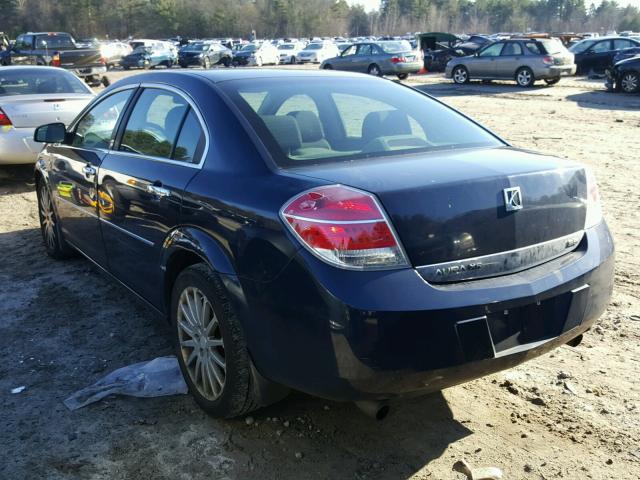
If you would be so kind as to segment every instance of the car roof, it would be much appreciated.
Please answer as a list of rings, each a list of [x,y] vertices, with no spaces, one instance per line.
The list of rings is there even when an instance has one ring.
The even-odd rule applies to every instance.
[[[47,66],[25,65],[12,65],[10,66],[5,66],[1,68],[0,72],[13,71],[23,70],[48,71],[54,71],[59,72],[63,74],[69,74],[73,75],[73,73],[65,69],[57,67]]]

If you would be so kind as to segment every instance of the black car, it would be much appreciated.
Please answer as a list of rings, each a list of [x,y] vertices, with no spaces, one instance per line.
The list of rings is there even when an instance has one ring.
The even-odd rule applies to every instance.
[[[606,76],[605,85],[608,90],[617,92],[620,91],[627,93],[636,93],[640,92],[640,53],[639,55],[617,62],[613,67],[606,70]]]
[[[515,365],[569,342],[576,344],[604,310],[611,296],[613,276],[613,240],[601,212],[597,186],[590,170],[581,164],[513,148],[489,131],[424,93],[381,78],[338,72],[223,69],[132,75],[102,92],[66,130],[61,123],[38,128],[35,139],[47,142],[35,167],[40,219],[46,252],[57,259],[79,251],[170,320],[180,366],[193,396],[204,409],[216,416],[236,416],[279,399],[291,388],[334,400],[355,401],[379,418],[388,411],[387,401],[437,390]]]
[[[607,37],[605,38],[586,39],[573,45],[568,50],[575,55],[575,61],[577,68],[576,74],[583,75],[592,72],[604,72],[606,68],[612,66],[614,58],[620,51],[630,48],[636,47],[640,47],[640,42],[630,38],[622,37]]]
[[[178,63],[182,68],[186,68],[190,66],[200,66],[207,69],[214,65],[223,65],[227,67],[231,65],[232,57],[232,51],[219,43],[195,42],[187,45],[181,48],[178,53]]]
[[[640,46],[637,47],[627,48],[619,51],[614,57],[612,61],[612,66],[623,60],[634,57],[640,55]]]

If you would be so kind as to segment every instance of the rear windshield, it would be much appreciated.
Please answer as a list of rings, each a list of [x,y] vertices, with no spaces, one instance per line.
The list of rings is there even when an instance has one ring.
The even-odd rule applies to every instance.
[[[537,41],[541,43],[548,54],[554,54],[566,52],[566,49],[560,40],[554,39],[542,39]]]
[[[183,51],[192,52],[201,52],[209,49],[209,45],[207,44],[189,44],[183,48]]]
[[[69,93],[87,94],[91,91],[82,81],[70,73],[58,70],[54,70],[48,71],[40,69],[8,70],[10,71],[0,69],[0,97],[5,96],[34,94]]]
[[[395,53],[407,52],[412,50],[410,43],[407,41],[395,41],[391,42],[382,42],[378,44],[383,50],[384,52],[392,54]]]
[[[322,49],[323,45],[321,44],[309,44],[306,48],[306,50],[309,50]]]
[[[41,35],[36,37],[36,48],[41,49],[48,48],[46,49],[59,48],[76,48],[70,36],[66,35],[51,34],[49,35]]]
[[[296,77],[226,81],[219,84],[251,124],[280,167],[300,166],[326,162],[345,162],[353,160],[445,149],[498,146],[504,145],[500,140],[458,113],[427,96],[392,82],[363,78],[320,78]]]

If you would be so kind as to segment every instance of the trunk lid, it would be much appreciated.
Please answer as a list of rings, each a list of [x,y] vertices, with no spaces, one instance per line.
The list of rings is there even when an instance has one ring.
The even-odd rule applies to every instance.
[[[0,97],[0,106],[16,128],[37,127],[44,124],[58,122],[62,122],[68,125],[91,100],[94,95],[86,94],[35,94],[33,95],[21,95]]]
[[[431,265],[494,254],[524,248],[583,231],[586,213],[586,182],[584,168],[578,164],[547,156],[505,147],[489,149],[469,149],[342,163],[336,163],[292,170],[297,173],[365,190],[377,196],[388,214],[413,266]],[[507,211],[504,190],[515,187],[521,188],[522,208],[516,211]]]

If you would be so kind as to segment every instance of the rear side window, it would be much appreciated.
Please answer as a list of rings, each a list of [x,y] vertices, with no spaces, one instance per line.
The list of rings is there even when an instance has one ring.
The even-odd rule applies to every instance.
[[[566,49],[560,40],[554,39],[544,39],[539,41],[539,42],[543,47],[546,51],[547,54],[553,54],[562,53],[566,52]]]
[[[158,89],[145,89],[139,97],[128,121],[121,142],[119,150],[143,155],[170,159],[172,151],[178,132],[188,110],[189,106],[185,99],[175,93]]]
[[[539,43],[535,42],[528,42],[526,43],[525,44],[525,48],[532,54],[537,55],[544,54],[544,53]]]
[[[77,124],[72,143],[72,146],[83,148],[99,148],[106,149],[110,148],[111,141],[114,135],[114,130],[121,115],[133,90],[125,90],[120,92],[115,93],[104,99],[90,109]]]
[[[194,111],[190,109],[184,122],[171,159],[192,163],[198,163],[204,150],[205,142],[205,136],[200,123]]]
[[[636,45],[631,42],[632,41],[621,39],[618,39],[614,40],[614,50],[616,50],[634,47]]]
[[[610,44],[611,42],[607,40],[607,41],[598,42],[593,46],[592,51],[595,53],[601,53],[605,52],[610,51],[611,47]]]

